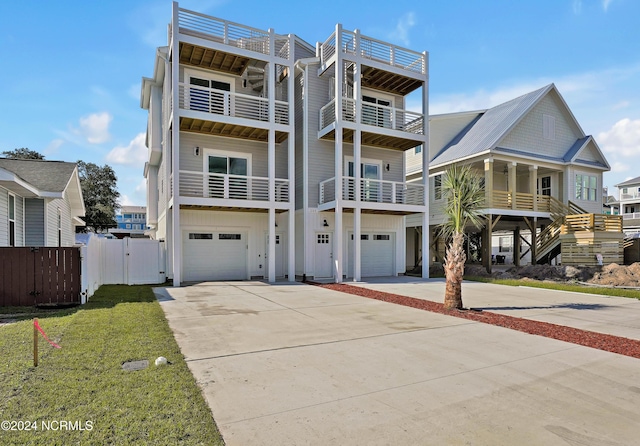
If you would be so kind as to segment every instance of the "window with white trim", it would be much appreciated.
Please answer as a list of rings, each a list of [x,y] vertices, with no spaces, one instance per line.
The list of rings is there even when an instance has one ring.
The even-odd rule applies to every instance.
[[[12,194],[8,194],[8,222],[9,228],[8,226],[9,234],[9,246],[15,246],[16,233],[15,210],[15,196]]]
[[[580,174],[576,174],[575,179],[575,200],[592,201],[597,201],[597,177],[592,175]]]
[[[234,79],[229,77],[224,76],[214,75],[193,70],[185,70],[185,82],[189,85],[188,90],[188,104],[185,104],[189,109],[203,112],[219,114],[228,116],[232,115],[230,93],[234,92]]]
[[[433,188],[434,200],[440,200],[443,198],[442,195],[442,174],[441,174],[434,176],[434,186]]]

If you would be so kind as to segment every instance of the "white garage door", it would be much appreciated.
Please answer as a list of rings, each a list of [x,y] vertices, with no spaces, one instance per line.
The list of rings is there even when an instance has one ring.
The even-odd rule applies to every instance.
[[[204,231],[185,231],[183,235],[183,277],[185,281],[226,280],[246,280],[248,275],[247,270],[247,234],[231,231],[208,232]]]
[[[361,277],[390,276],[394,275],[395,243],[395,238],[393,233],[363,232],[361,235]],[[353,276],[354,255],[353,238],[353,233],[349,237],[350,246],[349,273]]]

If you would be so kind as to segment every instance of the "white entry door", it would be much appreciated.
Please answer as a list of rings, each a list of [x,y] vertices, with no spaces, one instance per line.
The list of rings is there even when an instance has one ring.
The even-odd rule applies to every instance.
[[[332,263],[333,259],[332,254],[332,238],[331,233],[316,233],[315,254],[315,277],[318,278],[333,277],[333,272]]]
[[[280,234],[275,234],[275,277],[285,277],[285,267],[284,244],[284,235]],[[264,259],[265,257],[267,277],[269,272],[269,263],[268,258],[269,246],[268,248],[269,241],[269,237],[267,233],[266,239],[265,254]]]

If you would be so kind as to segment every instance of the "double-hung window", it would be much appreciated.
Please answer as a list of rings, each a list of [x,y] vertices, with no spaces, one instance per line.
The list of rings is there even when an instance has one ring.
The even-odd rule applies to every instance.
[[[591,201],[596,201],[597,193],[597,177],[592,175],[580,174],[576,174],[575,179],[575,196],[576,200]]]

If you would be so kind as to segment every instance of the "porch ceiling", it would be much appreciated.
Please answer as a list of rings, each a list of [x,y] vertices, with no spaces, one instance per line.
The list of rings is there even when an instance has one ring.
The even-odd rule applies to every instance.
[[[179,42],[179,63],[229,73],[235,75],[241,75],[249,64],[249,58],[191,44]]]
[[[260,208],[240,207],[218,206],[187,205],[183,205],[181,204],[179,209],[196,210],[220,211],[239,212],[267,213],[268,213],[268,209]],[[282,213],[287,211],[282,209],[275,209],[276,214]]]
[[[268,142],[268,130],[257,128],[230,124],[190,118],[184,117],[180,117],[180,130],[185,131],[210,135],[252,140],[264,142]],[[287,133],[275,131],[276,143],[281,143],[287,139]]]
[[[365,87],[383,91],[404,96],[414,91],[422,86],[422,82],[419,80],[393,73],[387,71],[372,67],[363,66],[362,79],[362,85]]]
[[[421,144],[419,141],[392,136],[362,131],[362,145],[405,151]],[[353,143],[353,138],[354,130],[345,128],[343,131],[343,142]],[[329,140],[335,140],[335,130],[332,130],[322,137],[322,139]]]

